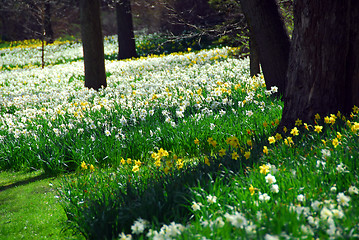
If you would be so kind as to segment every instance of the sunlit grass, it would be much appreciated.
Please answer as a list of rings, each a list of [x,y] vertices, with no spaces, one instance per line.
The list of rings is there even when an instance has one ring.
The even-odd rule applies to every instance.
[[[29,173],[19,172],[0,172],[0,239],[7,239],[77,239],[81,237],[72,238],[71,234],[63,233],[62,230],[66,221],[66,217],[65,213],[61,207],[57,202],[56,195],[56,186],[58,186],[58,180],[53,178],[49,178],[43,175],[43,171]]]

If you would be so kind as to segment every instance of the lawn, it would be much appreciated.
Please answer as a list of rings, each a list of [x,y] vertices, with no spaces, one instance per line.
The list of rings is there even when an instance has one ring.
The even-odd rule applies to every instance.
[[[1,239],[79,239],[80,235],[75,238],[70,234],[63,233],[61,231],[66,221],[66,214],[58,203],[56,197],[56,186],[59,184],[57,179],[53,177],[47,177],[42,171],[30,172],[16,172],[6,171],[0,173],[0,211],[1,215],[0,224],[0,235]]]
[[[45,69],[39,69],[39,53],[32,44],[0,49],[1,58],[0,85],[0,192],[1,208],[0,237],[10,239],[48,238],[53,239],[75,238],[98,239],[344,239],[355,239],[359,237],[358,165],[359,109],[354,106],[351,116],[343,116],[340,112],[317,117],[309,124],[298,119],[293,129],[278,128],[284,103],[273,95],[277,88],[266,89],[263,76],[249,77],[249,59],[238,57],[241,50],[237,48],[221,47],[195,51],[189,46],[183,47],[182,52],[146,56],[124,61],[112,60],[117,48],[116,39],[108,36],[105,40],[106,67],[108,87],[97,92],[84,88],[83,63],[80,44],[76,42],[63,42],[48,46]],[[147,39],[138,42],[138,48],[145,52],[151,47]]]

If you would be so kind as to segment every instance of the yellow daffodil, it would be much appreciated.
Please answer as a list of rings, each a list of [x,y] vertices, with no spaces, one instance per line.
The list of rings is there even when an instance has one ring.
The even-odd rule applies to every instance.
[[[217,143],[216,140],[213,140],[211,143],[212,146],[215,147],[216,147]]]
[[[152,158],[156,160],[160,158],[159,157],[157,153],[153,152],[151,155]]]
[[[90,171],[93,171],[91,172],[95,171],[95,166],[94,168],[93,164],[90,164],[89,169],[90,167]]]
[[[282,139],[282,135],[280,133],[276,133],[275,138],[277,141],[281,139]]]
[[[331,118],[330,116],[329,120],[332,125],[334,124],[336,120],[336,116],[332,114],[331,113]]]
[[[302,120],[301,120],[298,118],[295,122],[295,126],[301,126],[302,124]]]
[[[132,163],[132,159],[131,158],[127,158],[127,164],[131,164]]]
[[[230,137],[226,139],[226,143],[233,147],[234,148],[238,148],[239,146],[239,141],[237,137],[233,136]]]
[[[357,133],[359,130],[359,123],[358,122],[354,122],[351,127],[351,131],[355,133]]]
[[[314,131],[318,133],[320,133],[322,131],[323,127],[323,126],[316,125],[314,128]]]
[[[320,120],[320,115],[317,113],[315,116],[315,120]]]
[[[210,166],[210,162],[207,156],[204,157],[205,163],[206,165]]]
[[[336,138],[332,140],[332,143],[335,149],[339,144],[340,143],[339,140]]]
[[[268,150],[267,146],[264,146],[263,149],[263,153],[267,155],[268,155]]]
[[[286,145],[290,146],[295,143],[293,141],[292,138],[292,137],[287,137],[284,141]]]
[[[157,99],[159,97],[155,94],[153,94],[152,99],[153,100]]]
[[[169,156],[169,155],[168,151],[163,149],[164,148],[160,148],[160,151],[159,149],[158,154],[160,158],[164,157]]]
[[[264,164],[259,167],[260,169],[260,173],[265,175],[270,172],[270,167],[268,165]]]
[[[359,114],[359,108],[356,106],[354,106],[353,109],[353,113],[357,114],[358,112]]]
[[[342,138],[342,134],[339,132],[337,132],[337,138],[340,140]]]
[[[161,161],[160,160],[156,160],[155,163],[156,167],[160,167],[161,165]]]
[[[252,148],[253,144],[252,142],[249,138],[249,140],[247,140],[247,145],[251,146]]]
[[[199,142],[198,138],[197,137],[194,141],[195,144],[198,145],[199,145],[200,140]]]
[[[210,146],[211,144],[214,148],[217,144],[217,142],[211,137],[209,138],[207,139],[209,140],[207,140]]]
[[[330,123],[330,119],[327,115],[324,119],[324,121],[327,125],[328,124]]]
[[[251,185],[250,184],[249,190],[251,195],[254,195],[256,188],[255,188]]]
[[[138,172],[139,170],[139,166],[138,165],[134,165],[132,169],[133,172]]]
[[[268,140],[270,144],[274,144],[276,142],[275,137],[272,136],[268,138]]]
[[[297,127],[294,127],[291,131],[290,133],[294,136],[300,135],[299,134],[299,129],[298,131]]]
[[[183,159],[178,159],[176,163],[177,168],[179,169],[183,168],[184,164]]]
[[[222,157],[226,154],[226,150],[222,148],[222,149],[219,150],[219,156]]]
[[[284,133],[287,133],[288,130],[287,127],[284,126],[283,129]]]
[[[85,170],[88,168],[86,163],[84,161],[81,163],[81,167],[84,171]]]
[[[237,152],[235,150],[232,154],[232,158],[233,160],[237,160],[239,156]]]
[[[244,155],[247,160],[248,160],[251,154],[251,152],[250,151],[246,151]]]

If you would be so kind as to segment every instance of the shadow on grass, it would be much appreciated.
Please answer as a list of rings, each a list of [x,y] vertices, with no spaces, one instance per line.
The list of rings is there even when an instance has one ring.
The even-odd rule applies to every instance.
[[[232,179],[233,174],[242,174],[245,176],[247,167],[252,167],[254,163],[258,162],[261,156],[266,137],[260,136],[253,136],[255,143],[251,151],[251,157],[247,160],[243,155],[237,160],[232,160],[232,152],[236,149],[227,149],[227,154],[222,157],[209,157],[209,161],[208,165],[202,161],[196,165],[188,166],[186,171],[181,171],[168,175],[164,173],[160,173],[146,177],[124,182],[113,192],[98,190],[103,192],[96,197],[85,200],[86,204],[78,204],[78,202],[74,197],[73,188],[81,188],[82,184],[76,185],[72,180],[67,185],[63,185],[62,198],[70,200],[63,206],[68,218],[69,228],[76,230],[81,234],[88,239],[111,239],[117,236],[120,232],[131,233],[131,227],[136,219],[140,218],[148,220],[155,226],[158,227],[163,224],[170,224],[171,222],[184,223],[188,222],[192,214],[189,204],[193,196],[191,188],[200,186],[203,190],[208,190],[216,179],[229,183]],[[111,181],[118,181],[114,179]]]
[[[47,174],[43,173],[37,176],[31,177],[25,178],[27,179],[17,181],[13,183],[2,186],[0,186],[0,192],[16,187],[26,185],[30,183],[31,183],[48,178],[50,178],[51,177]]]

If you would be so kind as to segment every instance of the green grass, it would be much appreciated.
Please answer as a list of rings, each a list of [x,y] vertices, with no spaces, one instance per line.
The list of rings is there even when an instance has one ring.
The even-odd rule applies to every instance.
[[[0,172],[0,239],[8,240],[15,239],[78,239],[81,237],[72,237],[71,234],[62,232],[66,218],[65,213],[56,199],[56,186],[58,186],[58,179],[53,177],[50,178],[45,176],[42,171],[30,172],[32,173],[16,172]]]

